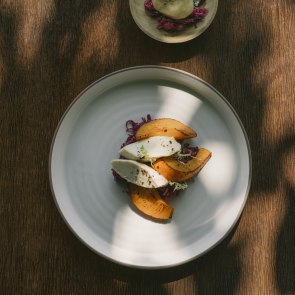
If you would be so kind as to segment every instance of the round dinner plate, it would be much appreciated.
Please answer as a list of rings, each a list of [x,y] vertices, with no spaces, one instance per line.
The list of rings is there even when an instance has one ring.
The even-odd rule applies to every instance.
[[[251,176],[251,163],[250,148],[244,128],[235,111],[223,96],[209,84],[191,74],[172,68],[157,66],[140,66],[125,69],[112,73],[96,81],[80,94],[69,107],[61,119],[54,136],[51,148],[49,173],[52,192],[59,211],[69,227],[79,239],[95,252],[115,262],[129,266],[143,268],[161,268],[175,266],[189,261],[203,254],[220,242],[231,230],[241,214],[249,191]],[[199,135],[190,142],[200,147],[204,147],[212,152],[212,157],[195,179],[188,182],[189,188],[168,202],[174,207],[173,218],[168,222],[156,222],[144,217],[136,211],[132,204],[124,186],[114,181],[111,170],[111,160],[118,157],[118,150],[126,138],[125,122],[130,119],[137,121],[151,113],[152,118],[174,118],[193,128]]]
[[[148,12],[145,10],[144,5],[145,0],[129,0],[129,4],[132,17],[137,25],[145,34],[154,39],[161,42],[168,43],[180,43],[189,41],[197,37],[207,30],[210,25],[215,17],[217,11],[218,5],[218,0],[205,1],[202,6],[209,10],[207,14],[202,20],[191,26],[182,31],[178,32],[167,32],[163,30],[159,30],[157,27],[157,19],[150,16]]]

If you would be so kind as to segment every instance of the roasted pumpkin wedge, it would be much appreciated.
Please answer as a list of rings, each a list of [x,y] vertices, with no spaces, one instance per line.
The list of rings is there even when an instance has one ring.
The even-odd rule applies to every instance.
[[[141,126],[136,133],[136,140],[140,140],[155,136],[169,136],[173,137],[177,140],[182,140],[192,138],[197,136],[197,133],[193,129],[178,121],[174,119],[166,118],[162,118],[160,119],[156,119],[146,123]]]
[[[176,170],[172,168],[168,165],[166,163],[166,158],[160,158],[155,162],[153,163],[153,167],[160,175],[164,176],[167,180],[175,182],[182,182],[187,180],[191,178],[197,174],[193,172],[195,171],[187,172],[183,172]]]
[[[195,176],[205,165],[211,157],[211,152],[204,148],[200,148],[197,153],[195,157],[190,162],[184,163],[179,161],[173,157],[164,157],[159,159],[153,163],[153,167],[160,175],[164,176],[167,180],[171,181],[180,182],[185,181]]]
[[[165,220],[171,219],[173,214],[173,208],[163,200],[156,189],[149,189],[130,184],[128,187],[129,194],[132,202],[137,209],[141,212],[148,216],[156,219]]]
[[[196,156],[186,163],[185,163],[178,161],[173,157],[166,157],[165,160],[167,165],[174,169],[178,171],[185,172],[189,172],[194,171],[203,167],[210,158],[212,153],[208,150],[204,148],[200,148],[197,153]]]

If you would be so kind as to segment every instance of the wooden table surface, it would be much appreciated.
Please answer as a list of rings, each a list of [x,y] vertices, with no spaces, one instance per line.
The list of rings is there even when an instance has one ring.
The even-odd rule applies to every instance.
[[[135,24],[131,16],[127,0],[37,0],[0,0],[0,161],[1,165],[0,186],[0,294],[200,294],[204,295],[211,294],[295,294],[295,119],[294,79],[295,33],[295,2],[291,0],[266,1],[260,0],[236,0],[220,1],[217,15],[209,29],[198,38],[182,44],[167,44],[156,41],[145,35]],[[253,159],[253,180],[248,200],[238,224],[224,241],[207,254],[187,264],[175,268],[153,271],[132,269],[117,265],[95,254],[80,242],[67,227],[56,208],[50,189],[48,171],[48,159],[51,141],[59,120],[70,103],[90,83],[114,71],[127,67],[146,64],[163,65],[187,71],[207,81],[220,91],[235,108],[244,125],[250,140]]]

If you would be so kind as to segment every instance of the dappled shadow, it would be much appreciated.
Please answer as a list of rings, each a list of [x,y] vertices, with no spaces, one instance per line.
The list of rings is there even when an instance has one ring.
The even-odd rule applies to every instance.
[[[21,228],[6,228],[16,232],[18,241],[9,240],[9,244],[16,243],[18,255],[27,259],[21,261],[24,272],[16,279],[17,274],[10,274],[9,280],[18,281],[13,293],[20,293],[18,287],[22,285],[22,292],[29,293],[35,285],[35,292],[51,294],[66,293],[83,293],[91,287],[94,290],[104,290],[104,294],[123,293],[134,290],[139,294],[168,294],[162,283],[177,280],[195,272],[195,261],[172,269],[152,271],[132,269],[116,265],[94,254],[77,240],[63,225],[53,204],[47,179],[47,161],[51,140],[57,123],[64,111],[76,95],[90,83],[103,75],[121,67],[135,65],[134,60],[139,64],[186,60],[195,53],[193,49],[186,51],[186,44],[176,45],[167,55],[167,47],[163,44],[153,42],[142,34],[132,34],[137,29],[132,22],[131,18],[127,21],[123,19],[129,9],[127,1],[120,1],[117,8],[120,12],[112,24],[119,32],[119,51],[110,57],[112,62],[101,58],[98,51],[91,52],[86,57],[80,56],[87,28],[82,25],[101,9],[99,1],[55,1],[51,17],[42,28],[39,50],[32,59],[19,61],[17,57],[17,32],[20,15],[18,10],[15,14],[3,12],[3,37],[5,46],[3,55],[5,76],[2,84],[1,105],[8,110],[2,126],[3,137],[12,138],[5,148],[15,155],[6,166],[10,171],[8,175],[16,178],[15,195],[10,195],[12,201],[26,207],[29,211],[19,210],[11,216]],[[28,226],[23,230],[22,221],[28,219]],[[106,46],[112,47],[112,41],[107,39]],[[19,169],[16,176],[13,169],[16,165]],[[126,35],[136,37],[131,40],[125,39]],[[22,200],[14,199],[16,195],[22,196]],[[206,44],[206,37],[202,39],[202,43]],[[32,268],[36,269],[34,273],[28,271]],[[125,48],[132,47],[132,53]],[[25,236],[20,232],[25,230]],[[13,131],[13,136],[8,135]],[[35,282],[40,282],[36,287]],[[198,48],[201,55],[202,50]]]
[[[197,287],[198,292],[205,295],[210,295],[217,294],[221,295],[236,294],[240,294],[238,288],[240,284],[241,270],[241,261],[240,256],[241,250],[243,246],[239,244],[235,245],[230,245],[222,244],[211,252],[203,257],[201,257],[197,263],[197,269],[195,273],[195,279]],[[216,280],[212,280],[212,278],[219,278]]]
[[[23,16],[23,5],[29,5],[27,0],[16,6],[8,7],[0,5],[0,58],[1,74],[0,95],[1,121],[0,129],[1,137],[1,167],[6,171],[0,181],[5,189],[5,196],[1,197],[1,206],[7,213],[7,223],[2,223],[3,248],[8,256],[0,262],[3,273],[1,280],[1,293],[6,294],[30,294],[35,292],[39,294],[72,294],[76,293],[85,294],[89,286],[93,286],[97,283],[98,268],[92,277],[80,277],[77,273],[77,260],[81,262],[80,266],[88,271],[94,270],[82,259],[87,258],[87,250],[83,256],[76,255],[77,243],[73,235],[69,233],[58,213],[52,199],[48,182],[48,158],[51,140],[60,117],[76,95],[90,83],[110,70],[105,67],[97,68],[93,71],[88,71],[98,59],[89,58],[88,62],[91,66],[79,67],[77,60],[82,40],[82,28],[84,23],[94,11],[99,10],[101,2],[97,1],[54,1],[54,9],[48,21],[34,31],[26,32],[32,35],[40,33],[40,42],[34,56],[29,58],[19,52],[20,20]],[[114,285],[109,277],[109,284],[98,288],[106,290],[105,294],[113,294],[107,290]],[[27,22],[32,16],[38,21],[38,16],[27,15]],[[97,258],[100,266],[104,265],[101,258]],[[75,280],[75,284],[65,282]],[[48,8],[44,2],[44,9]]]
[[[252,201],[276,190],[280,184],[283,166],[280,160],[285,148],[290,148],[293,144],[294,133],[290,121],[291,128],[282,135],[282,139],[273,144],[269,143],[266,138],[266,115],[269,111],[269,101],[268,92],[269,82],[276,73],[268,73],[269,68],[259,69],[257,65],[267,65],[266,61],[262,62],[261,57],[268,58],[271,52],[272,29],[266,21],[265,14],[267,8],[270,15],[273,10],[273,6],[265,6],[261,9],[256,9],[254,14],[250,3],[245,2],[241,4],[234,1],[228,1],[225,9],[222,5],[218,10],[216,17],[209,29],[202,35],[196,39],[183,44],[164,44],[146,37],[132,22],[127,24],[128,29],[134,33],[135,37],[131,45],[129,40],[122,38],[120,43],[124,46],[130,45],[134,49],[133,56],[137,56],[136,61],[140,60],[144,63],[164,64],[171,63],[180,69],[184,66],[186,70],[198,75],[205,72],[207,76],[201,77],[213,85],[226,97],[236,110],[243,123],[248,135],[252,151],[253,168],[252,185],[249,197]],[[238,288],[242,267],[239,255],[244,248],[245,241],[233,246],[227,245],[224,241],[211,252],[192,263],[190,268],[183,269],[178,273],[195,273],[197,289],[201,294],[238,294]],[[292,247],[292,237],[287,234],[287,229],[278,235],[283,235],[285,240],[278,242],[277,254],[278,258],[284,247],[291,256]],[[285,221],[282,226],[291,230],[293,205],[289,202]],[[294,292],[294,288],[290,280],[283,282],[283,275],[277,275],[280,288],[282,292],[288,285],[290,290]],[[211,260],[205,273],[194,268]],[[191,72],[190,58],[198,58],[198,68],[194,67]],[[285,264],[286,271],[293,273],[292,262]],[[277,274],[282,271],[284,262],[277,262]],[[261,78],[256,74],[260,70],[261,75],[266,71],[266,78]],[[220,261],[218,257],[224,255],[227,259]],[[206,283],[218,280],[218,285]],[[239,31],[233,30],[235,26],[239,26]],[[228,271],[223,271],[224,266]],[[173,274],[177,273],[176,267]],[[161,274],[166,273],[162,269]]]
[[[278,172],[284,177],[283,184],[284,193],[283,200],[285,204],[285,216],[280,226],[278,235],[276,241],[275,266],[276,264],[276,276],[277,284],[281,294],[289,294],[295,292],[295,251],[294,253],[295,245],[295,180],[294,176],[295,160],[295,133],[287,138],[278,146],[279,151],[275,151],[275,153],[280,155],[277,161],[286,165],[280,167]]]
[[[264,89],[253,81],[253,69],[260,55],[265,52],[270,36],[264,36],[264,30],[267,30],[267,24],[262,21],[259,27],[250,33],[247,24],[256,22],[250,8],[244,2],[244,19],[239,22],[240,29],[239,36],[232,36],[233,30],[237,17],[236,12],[238,3],[231,1],[226,4],[226,9],[220,8],[210,28],[201,37],[184,44],[163,44],[147,38],[142,32],[138,31],[134,43],[137,47],[140,39],[144,45],[139,52],[135,51],[133,55],[142,55],[143,62],[147,60],[156,64],[174,63],[179,68],[177,63],[182,61],[186,70],[198,75],[204,71],[208,76],[202,78],[209,82],[228,98],[229,102],[234,106],[241,118],[249,135],[251,144],[252,140],[259,141],[261,137],[261,126],[265,105]],[[176,267],[172,270],[159,270],[155,272],[157,278],[163,281],[170,281],[193,275],[195,282],[195,289],[202,294],[238,294],[242,270],[240,255],[246,244],[244,240],[234,243],[228,238],[222,242],[214,249],[205,255],[183,266]],[[262,155],[254,148],[253,162]],[[197,58],[198,66],[192,66],[190,59]],[[219,33],[222,26],[222,41]],[[122,39],[121,44],[128,43]],[[256,171],[252,178],[257,177]],[[253,125],[258,127],[253,129]],[[252,188],[252,193],[256,190]]]
[[[36,292],[49,294],[68,293],[86,293],[88,289],[105,294],[124,294],[132,292],[139,294],[169,294],[164,284],[190,276],[194,278],[196,291],[202,294],[237,294],[242,272],[240,253],[243,249],[245,241],[232,242],[236,227],[229,236],[214,249],[200,258],[183,265],[164,270],[139,270],[117,265],[93,253],[75,238],[64,225],[53,203],[48,182],[47,160],[52,137],[58,121],[75,96],[93,81],[112,71],[129,66],[147,64],[169,64],[197,75],[207,73],[203,78],[224,94],[237,111],[248,133],[253,153],[253,181],[250,198],[260,197],[262,192],[272,192],[279,186],[283,168],[280,158],[294,147],[294,134],[292,127],[274,146],[262,140],[264,115],[267,111],[266,85],[255,79],[256,65],[260,56],[269,54],[270,29],[265,21],[262,10],[256,10],[255,15],[246,2],[242,4],[244,16],[237,15],[237,3],[232,0],[227,2],[226,9],[220,6],[214,21],[206,32],[194,40],[181,44],[166,44],[153,40],[141,32],[132,20],[127,1],[67,1],[55,0],[52,14],[42,28],[39,48],[33,59],[19,61],[18,39],[21,9],[0,9],[1,81],[0,107],[7,111],[1,113],[1,166],[5,174],[2,181],[8,193],[1,201],[1,208],[8,208],[9,216],[1,228],[1,236],[8,238],[2,242],[5,249],[14,249],[10,257],[3,257],[4,269],[10,269],[12,260],[14,270],[23,265],[20,272],[3,272],[4,288],[15,294],[29,293],[34,286]],[[276,245],[276,278],[279,290],[284,294],[295,291],[294,280],[294,187],[285,181],[286,215],[281,226]],[[92,41],[100,44],[87,43],[87,31],[99,30],[104,39]],[[109,16],[100,20],[100,10],[108,8]],[[101,45],[108,48],[108,55],[101,55]],[[232,32],[237,21],[241,32]],[[120,13],[111,13],[115,5]],[[8,186],[12,178],[14,183],[13,189]],[[17,282],[14,286],[8,285],[10,280]],[[118,43],[113,47],[113,35]],[[255,29],[248,24],[255,24]],[[193,62],[198,62],[198,68]]]
[[[279,294],[292,294],[295,290],[295,251],[294,253],[295,245],[295,187],[289,186],[291,185],[286,185],[286,194],[285,198],[286,206],[286,214],[278,235],[276,245],[276,256],[275,260],[276,270],[276,276],[278,287],[281,293]]]

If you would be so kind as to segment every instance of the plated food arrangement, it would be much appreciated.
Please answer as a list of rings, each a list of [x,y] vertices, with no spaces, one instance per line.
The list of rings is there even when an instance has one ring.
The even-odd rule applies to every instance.
[[[230,231],[237,222],[246,201],[251,181],[251,152],[245,131],[237,115],[232,107],[222,95],[208,83],[193,75],[173,68],[149,65],[123,69],[103,77],[84,90],[72,103],[62,117],[53,138],[49,161],[49,169],[50,183],[54,200],[60,213],[68,227],[84,244],[98,254],[117,263],[134,267],[153,269],[175,266],[189,261],[205,253],[219,243]],[[189,154],[196,151],[196,145],[207,148],[212,152],[212,157],[198,175],[186,180],[169,180],[164,176],[164,182],[174,182],[178,189],[174,191],[170,185],[148,190],[147,199],[152,198],[157,205],[149,208],[161,208],[168,219],[161,220],[148,217],[133,204],[146,204],[141,195],[148,189],[123,180],[115,183],[111,170],[111,160],[126,160],[126,154],[136,156],[132,161],[154,170],[156,162],[165,159],[162,163],[166,171],[172,171],[174,176],[188,176],[187,169],[195,171],[194,157],[182,157],[184,163],[179,163],[177,155],[172,149],[178,149],[181,145],[181,154]],[[157,123],[170,118],[174,125],[175,119],[198,133],[197,137],[181,140],[177,138],[176,131],[182,135],[186,134],[182,128],[176,128],[173,134],[166,134],[170,128],[160,128],[165,134],[155,133]],[[153,136],[156,150],[162,157],[155,159],[157,154],[153,153],[149,142]],[[154,118],[146,117],[141,122],[135,122],[128,119],[139,120],[149,112]],[[145,162],[137,160],[138,147]],[[143,147],[130,144],[143,141]],[[123,126],[127,120],[127,130],[127,137]],[[134,201],[130,201],[127,193],[127,189]],[[161,144],[170,146],[159,150]],[[122,157],[117,153],[121,149]],[[184,165],[186,171],[181,171]],[[189,186],[185,190],[185,183]]]
[[[112,171],[116,180],[120,180],[126,182],[128,189],[128,193],[133,204],[140,212],[149,217],[156,219],[167,220],[172,218],[174,208],[168,204],[165,200],[174,196],[181,190],[186,189],[188,185],[186,181],[196,176],[206,164],[211,157],[211,152],[204,148],[199,148],[183,141],[197,136],[196,132],[188,126],[174,119],[168,118],[161,118],[152,120],[149,114],[146,118],[142,118],[141,122],[137,123],[131,120],[126,121],[126,129],[128,136],[126,140],[122,145],[119,151],[120,159],[112,160]]]

